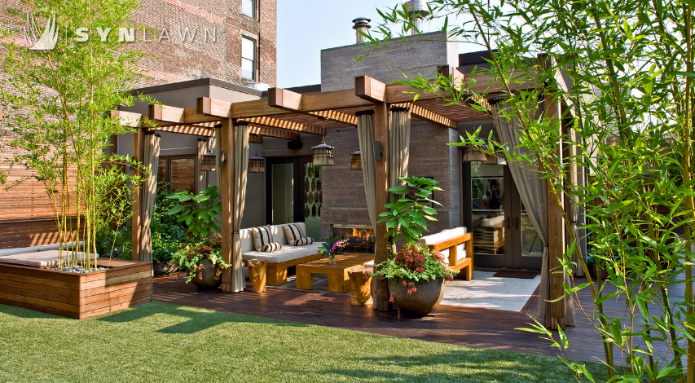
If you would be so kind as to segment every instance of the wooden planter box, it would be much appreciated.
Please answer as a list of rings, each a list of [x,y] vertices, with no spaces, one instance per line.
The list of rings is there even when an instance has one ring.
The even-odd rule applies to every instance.
[[[107,270],[85,274],[71,273],[46,269],[4,264],[0,264],[0,304],[15,306],[75,319],[83,319],[123,309],[152,301],[152,263],[115,260],[100,260],[99,267],[111,267]]]

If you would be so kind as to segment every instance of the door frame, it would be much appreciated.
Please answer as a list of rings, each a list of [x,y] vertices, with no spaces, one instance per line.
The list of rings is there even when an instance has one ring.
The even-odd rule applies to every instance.
[[[294,180],[293,191],[294,202],[293,211],[293,222],[304,222],[305,218],[305,211],[304,207],[306,203],[306,194],[302,188],[305,175],[305,164],[314,160],[311,156],[299,156],[295,157],[272,157],[266,158],[266,225],[272,225],[272,206],[272,193],[273,189],[272,178],[273,165],[278,164],[293,164],[293,176]]]
[[[503,199],[505,218],[504,222],[505,240],[504,252],[489,257],[496,257],[488,262],[483,261],[487,256],[480,255],[476,257],[476,265],[483,267],[519,269],[541,270],[542,257],[522,257],[521,218],[521,198],[508,166],[504,165],[504,195]],[[471,163],[461,162],[461,174],[462,218],[463,224],[472,234],[474,231],[471,210],[472,191],[471,186]]]

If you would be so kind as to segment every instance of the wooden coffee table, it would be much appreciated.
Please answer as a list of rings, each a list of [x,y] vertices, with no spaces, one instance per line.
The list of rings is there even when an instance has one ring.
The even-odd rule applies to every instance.
[[[328,275],[328,288],[329,292],[340,293],[346,293],[351,291],[351,286],[348,271],[355,267],[363,267],[365,263],[369,262],[374,260],[374,254],[348,253],[336,256],[336,264],[329,264],[328,258],[324,258],[317,260],[301,264],[296,266],[296,285],[298,289],[313,290],[313,274],[323,274]]]

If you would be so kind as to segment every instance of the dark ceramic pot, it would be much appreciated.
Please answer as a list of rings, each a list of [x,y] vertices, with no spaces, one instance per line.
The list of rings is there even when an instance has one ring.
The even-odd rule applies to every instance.
[[[213,265],[211,260],[205,258],[203,265],[204,265],[204,269],[197,277],[193,278],[191,282],[201,290],[208,290],[218,288],[221,284],[221,278],[216,280],[215,278],[217,271]]]
[[[423,317],[429,314],[440,302],[443,296],[445,284],[444,283],[444,277],[426,282],[421,282],[415,283],[416,291],[408,296],[408,288],[401,283],[396,283],[392,285],[392,291],[395,305],[400,311],[403,316],[417,318]]]

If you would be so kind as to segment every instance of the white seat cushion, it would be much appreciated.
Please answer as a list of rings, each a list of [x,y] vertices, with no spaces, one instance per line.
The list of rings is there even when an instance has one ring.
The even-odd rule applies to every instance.
[[[283,245],[282,249],[271,253],[268,253],[252,251],[242,253],[242,259],[245,260],[253,259],[258,260],[265,260],[269,263],[281,263],[291,261],[296,259],[318,254],[318,249],[323,243],[318,242],[310,245],[302,246],[288,246]]]
[[[255,251],[252,233],[252,227],[247,229],[243,229],[239,231],[241,250],[242,254],[253,252]],[[273,241],[281,243],[284,247],[289,245],[287,241],[284,229],[285,224],[281,225],[273,225],[269,227],[273,236]],[[306,233],[305,223],[301,222],[293,223],[299,226],[304,233]]]
[[[54,250],[58,250],[61,246],[58,244],[52,244],[48,245],[43,245],[21,248],[16,248],[0,249],[0,257],[11,255],[39,252]],[[75,245],[75,243],[71,243],[64,245],[64,249],[71,247]]]
[[[504,226],[504,217],[505,216],[501,215],[496,217],[483,219],[480,226],[482,227],[495,228],[499,228],[503,226]]]
[[[60,258],[59,250],[46,250],[46,251],[17,254],[0,257],[0,263],[37,267],[53,267],[58,265]],[[86,254],[84,253],[78,253],[79,261],[83,261]]]
[[[421,238],[420,241],[424,241],[427,245],[439,243],[458,237],[463,236],[467,231],[466,227],[456,227],[458,228],[448,229],[438,233],[427,236]],[[465,244],[459,244],[457,247],[457,262],[459,261],[467,256],[465,248]],[[449,253],[449,249],[439,250],[446,258],[448,262]]]

